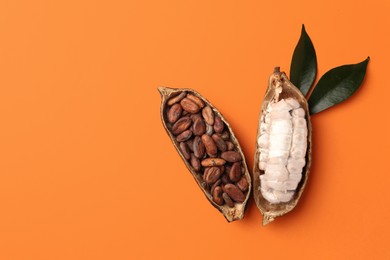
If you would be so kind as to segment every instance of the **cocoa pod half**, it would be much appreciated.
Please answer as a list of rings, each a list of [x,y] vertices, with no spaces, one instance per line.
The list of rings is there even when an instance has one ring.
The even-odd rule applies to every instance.
[[[190,89],[176,89],[162,87],[158,88],[162,98],[160,112],[163,125],[177,151],[204,194],[211,204],[221,212],[228,222],[243,219],[248,199],[251,193],[251,179],[246,161],[241,148],[230,126],[219,111],[207,100],[194,90]],[[234,172],[231,175],[232,180],[228,179],[227,173],[232,167],[235,162]],[[222,183],[228,183],[226,193],[222,192],[225,187],[221,187]],[[234,181],[240,186],[235,186]],[[180,110],[184,111],[179,115]],[[181,109],[177,106],[181,105]]]
[[[289,80],[284,72],[280,72],[280,68],[275,68],[274,72],[269,79],[269,84],[262,104],[256,141],[253,175],[253,195],[256,204],[263,216],[263,226],[277,218],[293,210],[299,201],[308,179],[311,162],[311,154],[312,148],[310,115],[306,99],[303,95]],[[273,119],[283,116],[286,123],[291,123],[289,120],[294,120],[295,114],[299,109],[300,121],[292,121],[292,125],[279,129],[279,132],[286,132],[291,131],[283,137],[292,138],[291,148],[279,157],[275,156],[275,151],[270,151],[271,147],[280,147],[281,142],[277,143],[275,136],[276,132],[267,132],[269,127],[273,128]],[[295,129],[291,130],[294,126],[295,122],[299,122],[305,135],[301,135],[297,134],[305,144],[305,148],[298,151],[294,151],[294,141]],[[272,166],[276,167],[274,163],[282,165],[287,178],[280,182],[280,177],[273,179]],[[298,159],[301,163],[299,170],[290,167],[290,159],[297,161],[296,155],[302,156]],[[241,180],[237,185],[240,189],[245,190],[245,181]],[[285,160],[277,161],[283,157],[287,158],[287,164],[284,168]],[[280,106],[277,105],[284,105],[284,108],[279,110]],[[280,124],[281,120],[276,122]],[[293,173],[293,170],[299,173]]]

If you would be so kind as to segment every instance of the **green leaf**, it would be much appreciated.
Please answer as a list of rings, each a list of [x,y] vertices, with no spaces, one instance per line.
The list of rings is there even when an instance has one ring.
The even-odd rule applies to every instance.
[[[315,114],[333,106],[347,99],[358,89],[362,82],[366,73],[366,68],[370,59],[369,57],[361,63],[340,66],[332,69],[323,75],[315,87],[308,101],[310,114]]]
[[[315,79],[317,71],[317,62],[316,53],[314,47],[310,38],[306,32],[303,24],[300,38],[296,47],[295,48],[292,59],[290,69],[290,81],[302,92],[304,96],[307,94],[313,83]]]

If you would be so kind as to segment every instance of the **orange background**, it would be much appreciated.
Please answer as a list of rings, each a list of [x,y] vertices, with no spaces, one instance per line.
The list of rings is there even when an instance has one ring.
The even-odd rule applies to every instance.
[[[390,9],[389,1],[308,1],[178,1],[13,1],[2,0],[0,7],[0,259],[288,259],[390,259],[390,174],[389,169],[390,131],[388,109],[390,90],[388,85]],[[363,87],[347,102],[312,117],[314,150],[312,171],[307,188],[296,210],[265,227],[261,227],[261,215],[252,200],[243,220],[228,224],[220,213],[209,204],[176,152],[162,126],[159,115],[160,99],[157,86],[187,87],[196,89],[216,106],[230,123],[252,168],[259,111],[269,75],[276,65],[288,72],[292,54],[299,37],[303,22],[317,51],[320,76],[335,66],[363,61],[369,54],[371,58]]]

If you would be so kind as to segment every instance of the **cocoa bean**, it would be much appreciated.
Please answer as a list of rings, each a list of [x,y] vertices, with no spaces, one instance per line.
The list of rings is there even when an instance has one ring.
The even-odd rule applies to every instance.
[[[182,116],[185,116],[189,114],[187,111],[183,110],[182,112]]]
[[[170,108],[167,114],[168,120],[170,123],[174,123],[180,118],[182,113],[182,109],[181,105],[176,103]]]
[[[205,182],[208,184],[212,184],[216,182],[219,178],[221,174],[221,172],[220,168],[216,167],[208,167],[210,168],[206,168],[205,173]],[[206,173],[207,170],[207,175]]]
[[[219,158],[206,158],[201,161],[201,165],[204,167],[217,166],[221,166],[225,164],[227,162],[223,159]]]
[[[213,133],[212,138],[214,141],[218,149],[219,150],[223,152],[226,151],[227,147],[225,142],[218,134],[214,134]]]
[[[194,169],[195,171],[199,172],[201,168],[201,165],[199,159],[192,153],[191,152],[190,159],[191,159],[190,161],[191,165]]]
[[[192,153],[193,151],[193,139],[192,138],[190,139],[187,141],[186,140],[187,145]]]
[[[195,119],[193,125],[192,130],[195,136],[196,135],[200,136],[203,135],[206,131],[206,125],[202,118],[200,117],[199,117]]]
[[[173,135],[177,135],[188,129],[192,122],[190,118],[188,117],[182,117],[172,126],[172,130],[171,131]]]
[[[224,174],[221,176],[221,180],[223,184],[226,184],[231,183],[227,175],[228,174]]]
[[[231,199],[227,193],[223,192],[222,195],[222,197],[225,203],[231,208],[235,207],[234,206],[234,203],[232,199]]]
[[[226,176],[229,176],[229,174],[231,170],[231,165],[226,164],[225,171]]]
[[[190,99],[191,100],[195,103],[201,108],[205,107],[204,106],[204,103],[200,98],[196,96],[191,94],[187,94],[186,98]]]
[[[212,136],[212,135],[214,132],[213,126],[211,125],[206,124],[206,133],[207,135]]]
[[[226,141],[227,149],[229,151],[235,150],[234,149],[234,144],[232,142],[228,141]]]
[[[230,135],[228,131],[224,130],[226,131],[223,131],[220,135],[220,136],[223,140],[228,141],[230,139]]]
[[[232,182],[236,182],[240,180],[242,173],[241,167],[241,163],[239,162],[234,162],[229,173],[229,178]]]
[[[229,196],[231,198],[236,202],[241,203],[245,201],[245,196],[241,190],[236,186],[233,184],[226,184],[223,189]]]
[[[179,146],[182,153],[185,159],[188,160],[191,158],[191,155],[188,147],[186,143],[184,142],[180,142]]]
[[[201,136],[202,143],[204,144],[206,151],[207,154],[211,157],[215,157],[217,154],[218,150],[216,145],[213,139],[209,136],[205,134]]]
[[[210,193],[213,194],[215,188],[221,184],[221,179],[218,179],[212,186],[210,190]]]
[[[186,130],[180,134],[176,137],[176,139],[178,142],[182,142],[187,141],[190,137],[191,139],[192,133],[192,131],[190,130]]]
[[[229,162],[237,162],[242,160],[242,158],[240,154],[241,153],[239,153],[235,151],[226,151],[221,154],[221,158]]]
[[[202,159],[204,157],[205,153],[205,147],[201,140],[202,139],[198,136],[195,136],[194,140],[193,138],[193,150],[194,154],[197,158]]]
[[[209,167],[205,167],[203,170],[203,176],[202,174],[203,181],[206,183],[204,184],[207,189],[209,186],[206,182],[206,179],[209,172],[207,171],[209,171]]]
[[[222,133],[222,132],[224,129],[224,124],[222,120],[219,116],[215,116],[214,121],[214,126],[213,124],[214,130],[217,133]],[[183,108],[184,110],[184,107]]]
[[[200,107],[193,101],[192,100],[187,98],[183,98],[180,102],[181,105],[184,110],[192,114],[194,114],[200,111]]]
[[[249,186],[249,184],[245,177],[246,176],[242,176],[240,180],[236,183],[237,187],[244,192],[246,192],[248,190]]]
[[[200,113],[195,113],[197,114],[191,114],[190,117],[193,123],[195,122],[195,120],[199,118],[202,119],[202,117]]]
[[[219,186],[218,186],[213,190],[212,197],[213,201],[217,204],[221,206],[224,204],[224,199],[223,201],[222,194],[223,192],[221,187]]]
[[[207,124],[212,126],[213,124],[214,126],[214,113],[211,108],[212,107],[206,106],[202,109],[202,115],[204,119]]]
[[[171,98],[167,101],[167,105],[171,106],[172,105],[180,101],[186,96],[186,92],[184,91],[179,94]]]

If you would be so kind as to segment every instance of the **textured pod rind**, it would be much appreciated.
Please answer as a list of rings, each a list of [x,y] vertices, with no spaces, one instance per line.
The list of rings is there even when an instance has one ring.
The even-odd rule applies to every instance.
[[[206,197],[213,206],[221,212],[228,222],[243,219],[248,200],[251,195],[251,179],[247,164],[243,153],[238,141],[233,132],[229,124],[222,115],[210,102],[197,92],[195,90],[186,88],[179,88],[175,89],[166,87],[158,87],[162,99],[161,101],[160,114],[162,123],[173,144],[189,171]],[[215,115],[219,116],[227,128],[229,132],[231,140],[242,158],[241,162],[244,169],[243,175],[248,180],[249,186],[245,199],[242,203],[236,203],[234,207],[232,208],[225,204],[221,206],[216,203],[212,200],[212,194],[206,190],[207,183],[203,180],[201,175],[196,173],[196,171],[188,160],[182,154],[178,143],[168,126],[169,123],[166,117],[166,111],[168,107],[167,102],[170,98],[183,92],[193,95],[199,98],[212,109]]]
[[[312,130],[308,105],[306,98],[303,95],[289,80],[284,72],[280,72],[279,68],[275,68],[274,73],[270,76],[267,90],[263,101],[259,118],[259,127],[257,132],[253,174],[253,195],[256,204],[263,216],[263,226],[271,222],[277,217],[284,215],[294,209],[298,202],[303,192],[308,179],[311,162],[312,141],[311,140]],[[267,201],[263,196],[260,190],[261,184],[260,175],[264,175],[264,171],[259,169],[259,162],[260,148],[257,140],[260,135],[260,128],[261,116],[265,114],[269,103],[276,98],[277,96],[279,100],[291,97],[296,99],[305,111],[305,117],[307,124],[307,128],[308,132],[307,137],[307,149],[305,157],[306,163],[302,170],[302,178],[298,185],[297,189],[296,189],[292,199],[288,202],[273,204]],[[277,85],[282,86],[281,88],[276,89]]]

